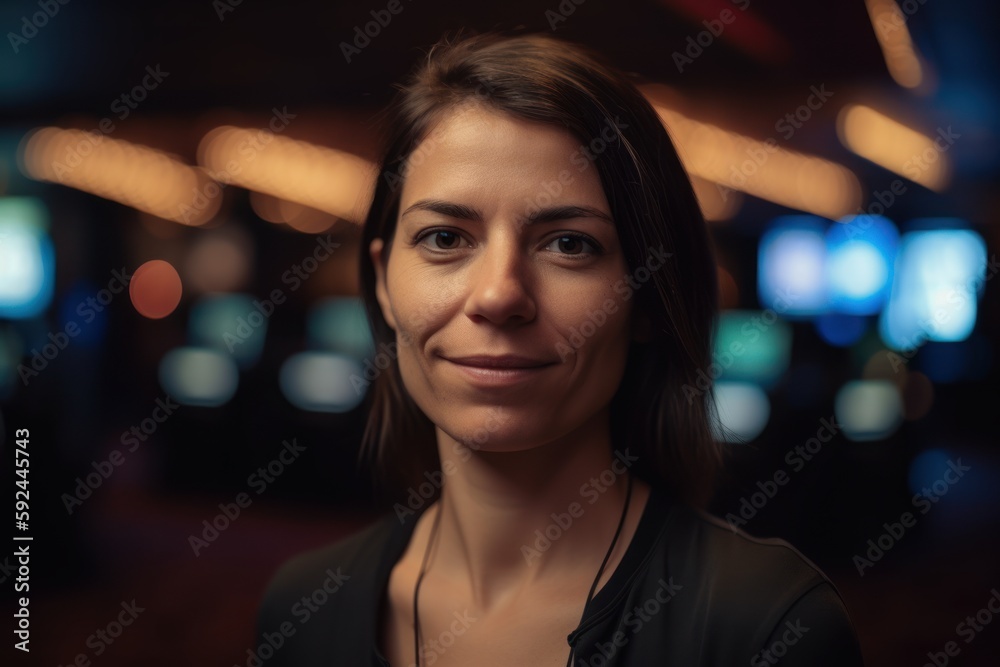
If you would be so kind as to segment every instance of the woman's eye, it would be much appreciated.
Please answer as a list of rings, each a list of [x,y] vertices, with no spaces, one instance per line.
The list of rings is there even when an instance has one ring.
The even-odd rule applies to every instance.
[[[590,237],[581,234],[567,233],[553,239],[546,247],[551,248],[555,247],[558,254],[573,256],[588,257],[600,254],[600,249]],[[436,230],[428,230],[417,236],[412,243],[416,245],[423,245],[432,251],[442,251],[455,250],[462,247],[462,239],[461,235],[453,231],[438,229]],[[435,239],[426,243],[426,239]]]
[[[561,254],[574,255],[581,255],[588,256],[597,254],[598,250],[594,242],[584,235],[574,234],[564,234],[554,239],[548,246],[557,245]],[[590,250],[580,249],[587,246]]]
[[[449,250],[458,248],[461,241],[461,237],[457,233],[445,230],[433,230],[424,234],[416,239],[417,243],[422,243],[426,239],[438,236],[440,240],[430,249]]]

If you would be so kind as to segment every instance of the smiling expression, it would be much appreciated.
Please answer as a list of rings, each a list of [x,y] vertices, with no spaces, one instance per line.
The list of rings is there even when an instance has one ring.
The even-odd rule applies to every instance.
[[[383,267],[381,239],[375,239],[370,250],[376,273],[376,294],[386,323],[396,331],[400,374],[410,396],[436,426],[458,440],[469,437],[496,415],[498,405],[507,418],[492,427],[483,450],[512,451],[546,444],[607,418],[605,412],[623,376],[632,334],[633,303],[612,288],[629,270],[596,165],[580,166],[580,141],[566,130],[475,106],[453,108],[414,153],[400,196],[399,214],[387,265]],[[521,369],[481,369],[489,360],[453,360],[481,356],[518,355],[507,364]]]

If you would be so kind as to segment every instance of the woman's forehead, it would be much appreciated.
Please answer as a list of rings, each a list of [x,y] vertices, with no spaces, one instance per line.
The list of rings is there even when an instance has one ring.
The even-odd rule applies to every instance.
[[[430,196],[444,198],[474,194],[478,196],[500,196],[557,201],[571,199],[593,206],[606,205],[598,173],[583,156],[584,148],[576,137],[567,130],[554,125],[526,120],[477,105],[455,109],[442,118],[409,156],[406,179],[401,197],[401,211],[416,199]]]

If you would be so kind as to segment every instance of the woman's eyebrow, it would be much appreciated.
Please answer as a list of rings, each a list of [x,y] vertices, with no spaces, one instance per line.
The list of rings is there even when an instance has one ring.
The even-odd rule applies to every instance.
[[[454,218],[478,222],[483,222],[483,215],[476,209],[460,204],[434,199],[423,199],[416,202],[410,206],[401,214],[401,218],[414,211],[421,210],[425,210]]]
[[[583,205],[561,205],[538,209],[522,218],[527,224],[536,223],[543,223],[568,219],[593,217],[613,225],[613,221],[610,215],[594,207]],[[411,212],[418,210],[424,210],[459,219],[482,223],[484,218],[481,212],[469,206],[441,200],[431,199],[424,199],[416,202],[410,206],[401,214],[401,218]]]
[[[547,208],[543,208],[529,215],[525,218],[528,223],[538,223],[577,218],[586,218],[591,217],[599,219],[609,224],[614,225],[613,221],[610,215],[596,208],[584,205],[561,205]]]

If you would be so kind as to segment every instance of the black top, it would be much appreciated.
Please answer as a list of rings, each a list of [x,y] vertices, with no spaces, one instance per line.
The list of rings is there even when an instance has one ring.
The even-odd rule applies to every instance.
[[[672,502],[654,486],[636,531],[617,569],[586,607],[583,622],[568,636],[566,654],[575,645],[574,665],[640,666],[759,665],[852,667],[863,664],[858,638],[839,591],[819,568],[784,540],[755,538],[706,513]],[[259,612],[256,655],[267,666],[390,666],[378,649],[379,613],[392,569],[404,552],[419,514],[412,514],[401,521],[393,512],[369,527],[332,545],[301,554],[282,565],[268,587]]]

